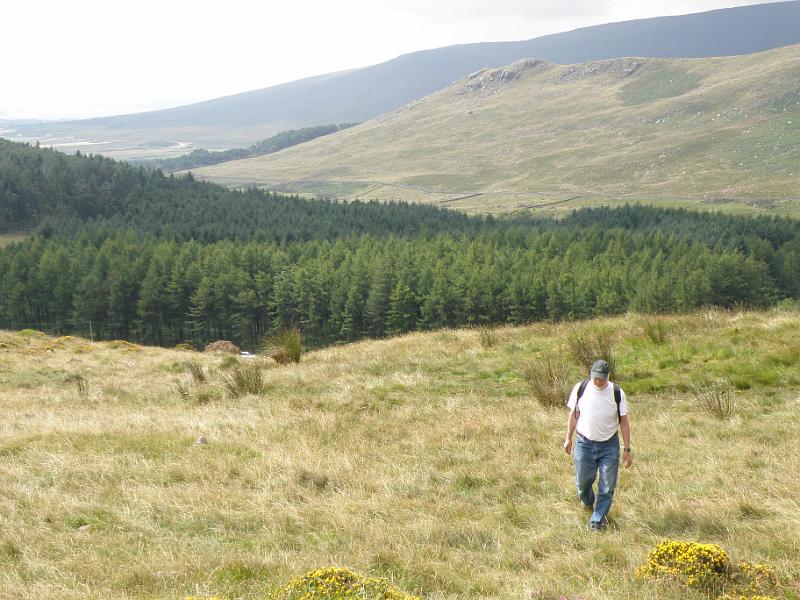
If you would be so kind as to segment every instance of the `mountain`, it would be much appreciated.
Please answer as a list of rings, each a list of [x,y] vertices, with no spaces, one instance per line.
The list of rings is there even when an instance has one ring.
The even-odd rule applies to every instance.
[[[484,208],[493,201],[510,208],[528,204],[536,194],[596,196],[723,197],[769,198],[771,202],[798,194],[800,131],[800,45],[747,56],[697,59],[661,59],[627,58],[565,66],[528,59],[503,68],[482,70],[428,97],[354,128],[269,156],[222,164],[194,171],[196,176],[216,181],[336,195],[454,200],[449,194],[478,197],[469,200]]]
[[[195,147],[224,148],[248,145],[283,130],[340,122],[367,120],[430,94],[481,68],[504,65],[529,57],[564,64],[629,56],[676,58],[740,55],[800,43],[800,0],[719,10],[676,17],[663,17],[596,26],[524,41],[468,44],[411,53],[378,65],[314,77],[272,87],[162,111],[18,128],[15,139],[46,142],[126,158],[140,158],[182,154]]]

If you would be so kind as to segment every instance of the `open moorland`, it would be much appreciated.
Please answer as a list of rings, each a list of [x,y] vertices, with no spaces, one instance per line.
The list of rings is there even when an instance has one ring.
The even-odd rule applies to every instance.
[[[774,574],[763,596],[800,598],[800,527],[794,447],[800,434],[800,312],[788,306],[766,312],[704,311],[670,318],[629,315],[594,321],[539,324],[514,328],[444,330],[332,347],[303,355],[299,364],[280,366],[267,359],[144,347],[124,342],[93,343],[79,338],[51,338],[35,331],[0,334],[0,591],[1,598],[183,598],[187,596],[263,599],[294,576],[328,565],[346,566],[391,581],[397,588],[427,599],[487,598],[684,599],[718,598],[734,589],[697,590],[671,580],[642,580],[634,574],[655,544],[669,538],[719,544],[733,560],[767,564]],[[635,465],[622,473],[608,532],[592,534],[573,491],[570,460],[561,450],[566,414],[563,406],[542,406],[530,382],[548,382],[541,361],[554,360],[569,382],[584,376],[573,347],[595,342],[612,347],[618,379],[630,396]]]
[[[531,59],[502,68],[481,70],[435,94],[356,127],[275,154],[198,169],[194,175],[233,186],[251,185],[340,197],[390,198],[429,202],[473,211],[496,212],[544,207],[575,208],[586,202],[626,199],[662,201],[670,206],[691,204],[738,205],[741,211],[767,208],[780,214],[797,214],[798,148],[800,144],[799,45],[740,57],[693,59],[654,59],[630,58],[563,66]]]

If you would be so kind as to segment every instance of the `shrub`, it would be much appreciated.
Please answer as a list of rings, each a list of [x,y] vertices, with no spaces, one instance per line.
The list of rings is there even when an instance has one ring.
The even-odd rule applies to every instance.
[[[141,350],[141,346],[137,344],[129,342],[126,340],[112,340],[105,343],[109,349],[119,349],[123,351],[130,352],[137,352]]]
[[[771,599],[770,594],[778,591],[779,585],[779,581],[777,576],[773,570],[767,565],[762,563],[752,563],[745,561],[738,563],[734,575],[734,580],[739,588],[739,592],[746,594],[748,598],[759,599]],[[738,598],[743,596],[735,596]]]
[[[727,553],[721,548],[712,544],[671,540],[667,540],[658,544],[648,555],[647,563],[637,569],[636,576],[642,579],[652,579],[671,578],[681,581],[690,587],[715,590],[720,588],[731,573],[731,564]]]
[[[181,342],[183,343],[178,343],[175,347],[176,349],[186,351],[191,351],[193,352],[198,350],[190,343],[186,342]]]
[[[25,337],[45,337],[46,333],[45,335],[43,332],[32,329],[23,329],[18,331],[18,335]]]
[[[615,359],[613,351],[613,341],[610,333],[603,331],[578,333],[567,338],[567,350],[575,365],[584,370],[587,374],[594,361],[602,359],[609,363],[611,378],[614,379],[615,371]]]
[[[239,368],[237,368],[228,376],[223,379],[223,384],[229,396],[233,398],[237,398],[246,395],[258,395],[264,392],[266,388],[266,384],[263,378],[261,370],[257,365],[252,365]]]
[[[264,347],[267,355],[274,359],[279,364],[299,363],[302,352],[302,341],[300,329],[292,327],[281,330],[278,335],[271,338],[266,338],[264,342]]]
[[[530,387],[535,398],[543,406],[564,406],[571,387],[571,378],[569,369],[557,360],[550,358],[540,360],[531,360],[522,367],[522,375]]]
[[[240,348],[231,342],[226,340],[218,340],[207,345],[204,350],[206,352],[221,352],[230,354],[234,354],[238,355],[240,352]]]
[[[345,568],[329,567],[314,571],[290,581],[273,596],[273,600],[420,600],[417,596],[406,594],[394,588],[382,579],[372,578]]]

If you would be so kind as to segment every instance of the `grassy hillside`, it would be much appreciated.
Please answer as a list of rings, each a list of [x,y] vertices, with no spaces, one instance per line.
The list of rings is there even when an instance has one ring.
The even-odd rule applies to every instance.
[[[746,205],[797,214],[798,148],[800,144],[800,45],[764,53],[732,58],[664,60],[632,58],[565,66],[527,60],[502,69],[480,71],[423,100],[359,126],[274,155],[218,165],[196,171],[203,178],[236,184],[247,182],[270,187],[345,196],[398,197],[476,209],[493,210],[576,205],[599,198],[657,198],[676,203],[711,198],[714,203],[743,198]]]
[[[406,54],[381,64],[314,77],[167,110],[78,121],[15,127],[15,141],[39,141],[71,151],[79,150],[127,159],[177,156],[195,148],[229,148],[246,146],[283,130],[344,121],[365,121],[429,94],[478,69],[508,64],[524,58],[535,57],[562,64],[627,56],[696,57],[746,54],[799,43],[800,2],[796,0],[740,7],[672,17],[662,17],[596,26],[522,41],[465,44]]]
[[[632,315],[608,320],[485,330],[450,330],[332,348],[305,355],[299,365],[289,367],[216,355],[146,348],[121,342],[93,343],[77,338],[51,339],[35,332],[0,333],[0,458],[0,577],[2,598],[182,598],[188,595],[253,599],[314,568],[337,563],[388,579],[401,589],[430,599],[579,597],[583,599],[701,599],[709,596],[670,582],[637,581],[634,572],[657,542],[670,537],[720,544],[735,559],[767,563],[781,579],[772,597],[800,598],[799,523],[793,446],[800,435],[800,311],[786,309],[763,313],[708,312],[657,319]],[[563,407],[544,408],[534,399],[523,375],[528,362],[552,357],[569,365],[570,341],[599,333],[613,342],[621,384],[629,392],[632,408],[634,467],[622,473],[609,532],[592,535],[574,494],[570,461],[561,449],[566,414]],[[735,402],[731,416],[719,419],[705,411],[692,386],[704,380],[727,386]],[[253,365],[263,378],[263,392],[238,396],[226,388],[238,366]],[[585,370],[572,364],[568,379],[579,379]],[[207,380],[191,379],[188,360]]]

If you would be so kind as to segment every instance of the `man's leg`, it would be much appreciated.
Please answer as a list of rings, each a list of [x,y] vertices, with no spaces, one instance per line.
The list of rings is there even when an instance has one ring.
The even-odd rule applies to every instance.
[[[591,442],[585,442],[578,438],[576,440],[573,459],[575,467],[577,493],[583,505],[588,508],[593,508],[595,503],[595,494],[593,490],[593,484],[597,475],[598,465]]]
[[[599,467],[599,476],[597,500],[591,519],[594,523],[604,524],[611,507],[618,475],[620,455],[619,438],[615,436],[599,447],[598,457]]]

